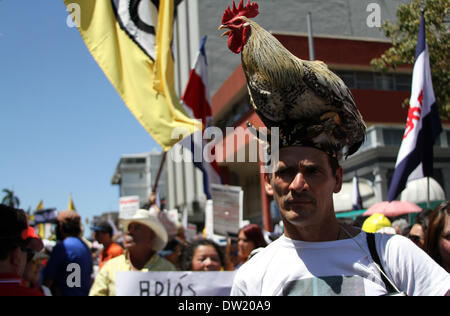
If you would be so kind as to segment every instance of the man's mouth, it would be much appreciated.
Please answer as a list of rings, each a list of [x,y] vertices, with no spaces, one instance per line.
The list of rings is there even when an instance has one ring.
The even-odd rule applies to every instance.
[[[310,197],[299,197],[297,198],[292,198],[288,199],[285,201],[285,205],[288,207],[303,206],[301,205],[315,204],[316,202],[316,200],[314,198]]]

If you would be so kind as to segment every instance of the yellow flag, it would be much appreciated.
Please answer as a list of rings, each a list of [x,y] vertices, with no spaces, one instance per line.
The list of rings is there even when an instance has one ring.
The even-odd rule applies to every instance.
[[[37,233],[38,235],[42,240],[45,236],[45,227],[43,223],[37,225],[38,232]],[[44,208],[43,200],[40,200],[40,201],[37,207],[36,206],[36,211],[43,210]],[[34,220],[34,213],[32,219]]]
[[[36,206],[36,210],[43,210],[44,208],[43,204],[43,200],[40,200],[40,201],[37,207]]]
[[[73,201],[72,194],[70,194],[68,205],[68,210],[71,210],[76,211],[76,209]]]
[[[68,10],[73,19],[72,23],[77,26],[86,45],[95,59],[117,91],[129,109],[141,124],[166,152],[180,139],[171,138],[174,128],[180,128],[191,133],[199,129],[198,123],[187,115],[181,105],[174,89],[174,65],[171,48],[173,27],[174,0],[159,0],[159,8],[154,5],[154,1],[144,0],[137,2],[129,0],[64,0]]]

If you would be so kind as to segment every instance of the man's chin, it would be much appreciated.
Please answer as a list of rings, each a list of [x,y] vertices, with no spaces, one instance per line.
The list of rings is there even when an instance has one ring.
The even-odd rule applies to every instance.
[[[314,212],[313,208],[311,207],[303,207],[301,208],[292,208],[288,209],[285,211],[285,215],[284,217],[290,222],[294,224],[300,224],[305,222],[309,220],[312,216]]]

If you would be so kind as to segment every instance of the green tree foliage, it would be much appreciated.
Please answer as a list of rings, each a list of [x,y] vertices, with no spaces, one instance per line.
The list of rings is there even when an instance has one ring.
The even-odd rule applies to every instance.
[[[7,189],[3,189],[2,191],[4,194],[4,196],[1,202],[3,204],[7,205],[11,207],[19,207],[20,203],[20,201],[18,197],[14,194],[14,191]]]
[[[426,37],[429,48],[431,70],[434,89],[437,103],[439,107],[441,118],[448,119],[450,114],[450,44],[450,32],[449,28],[450,18],[450,0],[414,0],[409,4],[403,4],[398,7],[397,14],[398,18],[396,22],[384,21],[381,27],[386,37],[390,38],[392,42],[392,47],[386,51],[378,58],[372,59],[371,64],[376,70],[381,71],[395,70],[398,67],[405,65],[413,65],[421,17],[423,8],[425,7]],[[404,105],[408,105],[410,100],[405,100]]]

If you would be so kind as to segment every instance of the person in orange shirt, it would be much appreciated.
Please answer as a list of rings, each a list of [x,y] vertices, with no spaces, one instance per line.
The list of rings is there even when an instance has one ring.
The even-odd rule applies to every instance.
[[[103,250],[99,257],[99,268],[101,269],[105,263],[109,260],[122,254],[123,254],[123,248],[112,240],[113,233],[113,229],[111,225],[107,222],[100,222],[95,226],[91,228],[95,233],[95,239],[103,245]]]

